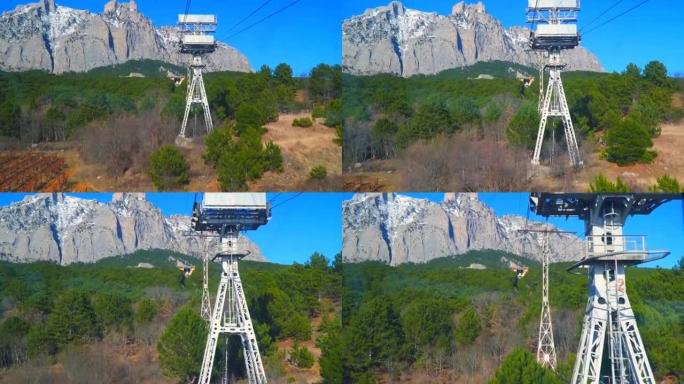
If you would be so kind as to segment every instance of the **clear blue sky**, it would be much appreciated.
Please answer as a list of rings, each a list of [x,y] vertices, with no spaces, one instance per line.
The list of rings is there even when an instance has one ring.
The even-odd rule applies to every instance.
[[[659,266],[671,269],[684,255],[684,203],[680,200],[670,202],[661,206],[650,215],[642,216],[632,216],[627,220],[624,230],[624,235],[645,235],[647,245],[650,250],[668,250],[672,252],[670,256],[659,261],[642,265],[646,267],[654,267]],[[478,193],[479,198],[492,208],[498,216],[513,214],[526,217],[529,193]],[[576,218],[550,218],[549,222],[564,230],[575,232],[580,236],[584,236],[584,223]],[[434,201],[442,201],[444,195],[440,193],[407,193],[408,196],[427,199]],[[530,220],[543,221],[546,219],[530,212]]]
[[[190,13],[212,13],[217,15],[219,23],[217,34],[218,39],[234,47],[247,56],[253,68],[258,70],[263,63],[273,67],[284,61],[292,66],[296,75],[307,73],[319,63],[336,64],[341,63],[341,23],[342,17],[339,0],[302,0],[290,8],[245,32],[233,38],[226,39],[232,34],[291,3],[294,0],[273,0],[256,14],[234,29],[229,31],[232,27],[262,4],[266,0],[193,0]],[[184,12],[186,0],[136,0],[141,12],[152,19],[156,26],[173,25],[177,22],[177,15]],[[85,9],[98,13],[102,12],[106,0],[56,0],[56,4],[79,9]],[[34,2],[33,0],[3,0],[0,5],[0,12],[13,9],[18,5]]]
[[[341,252],[342,240],[342,200],[349,199],[351,195],[339,193],[288,193],[274,194],[268,193],[267,197],[274,208],[270,222],[255,231],[249,231],[245,234],[259,246],[268,261],[281,264],[290,264],[294,262],[305,263],[313,252],[319,252],[332,260],[337,253]],[[147,193],[147,199],[161,209],[164,215],[180,214],[190,216],[196,193]],[[87,193],[71,194],[66,195],[95,200],[105,203],[111,201],[112,193]],[[0,193],[0,207],[22,199],[28,194],[18,193]]]
[[[628,63],[633,62],[642,67],[649,61],[656,59],[665,63],[671,74],[684,73],[684,51],[681,47],[684,36],[682,25],[682,18],[684,14],[684,0],[651,0],[639,8],[584,36],[582,44],[596,54],[607,71],[622,71]],[[483,0],[488,12],[500,20],[504,26],[525,25],[525,9],[527,5],[527,0]],[[459,0],[406,0],[402,2],[407,8],[450,15],[452,6]],[[579,16],[580,29],[600,14],[615,2],[609,1],[586,0],[581,2],[583,9]],[[388,4],[390,0],[352,0],[341,1],[344,18],[360,14],[366,9]],[[643,0],[623,0],[620,5],[587,28],[587,31],[637,4]],[[469,3],[476,3],[478,0],[470,0]]]

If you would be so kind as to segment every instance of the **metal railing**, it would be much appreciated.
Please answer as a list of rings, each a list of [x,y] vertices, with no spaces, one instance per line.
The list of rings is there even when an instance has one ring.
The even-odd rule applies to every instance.
[[[587,235],[585,243],[585,258],[591,258],[603,256],[612,257],[628,256],[631,258],[646,258],[647,253],[646,236],[642,235],[614,235],[609,234],[605,235]]]

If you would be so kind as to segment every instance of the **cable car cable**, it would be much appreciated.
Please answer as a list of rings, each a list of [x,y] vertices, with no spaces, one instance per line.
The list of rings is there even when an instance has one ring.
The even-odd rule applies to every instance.
[[[590,21],[580,29],[580,32],[587,28],[613,9],[618,5],[624,1],[625,0],[618,0],[602,12],[596,17]]]
[[[604,22],[584,33],[585,36],[590,33],[621,17],[638,8],[649,2],[651,0],[645,0],[641,2],[630,8],[626,10],[614,17]]]
[[[264,2],[258,7],[253,11],[246,16],[226,31],[229,32],[233,30],[244,22],[252,16],[262,9],[267,5],[273,1],[274,0],[267,0]]]
[[[284,11],[292,7],[303,0],[296,0],[270,14],[259,20],[255,22],[227,37],[226,40],[228,40],[254,27],[258,25]]]

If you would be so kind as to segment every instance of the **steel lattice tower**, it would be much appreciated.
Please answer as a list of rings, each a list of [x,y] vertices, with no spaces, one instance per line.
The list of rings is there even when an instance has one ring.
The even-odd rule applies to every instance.
[[[215,15],[179,15],[179,19],[178,23],[181,33],[181,53],[185,53],[193,55],[192,63],[190,66],[186,99],[186,105],[182,125],[179,134],[179,138],[185,138],[189,116],[192,109],[195,105],[200,105],[203,110],[206,132],[208,133],[213,130],[213,124],[209,105],[203,78],[203,70],[207,67],[203,63],[202,57],[207,54],[215,51],[216,47],[216,41],[214,35],[217,24]]]
[[[625,268],[659,259],[669,255],[668,251],[647,251],[645,236],[627,236],[623,234],[623,225],[628,216],[648,214],[665,202],[673,198],[662,194],[597,195],[589,194],[533,194],[531,200],[540,214],[548,216],[577,216],[585,221],[587,241],[585,258],[568,269],[569,271],[586,270],[589,277],[589,294],[576,361],[573,372],[572,384],[625,383],[656,384],[626,290]]]
[[[554,371],[556,367],[557,359],[553,334],[551,311],[549,299],[549,254],[548,249],[549,233],[547,230],[544,234],[543,246],[542,269],[542,287],[543,291],[542,298],[542,306],[538,338],[537,361],[543,366],[549,367]]]
[[[210,323],[211,319],[211,300],[209,290],[209,257],[206,244],[208,239],[204,239],[204,252],[202,256],[203,266],[203,289],[201,309],[201,315],[204,320]]]
[[[579,35],[576,23],[579,9],[579,0],[528,0],[528,21],[537,27],[532,33],[530,39],[532,49],[547,53],[547,61],[540,72],[540,99],[539,103],[540,115],[540,122],[532,161],[533,165],[539,165],[547,123],[552,119],[560,119],[563,125],[571,166],[580,168],[583,164],[561,77],[561,73],[566,65],[561,62],[561,50],[575,49],[579,44]],[[550,77],[543,93],[543,75],[547,69]]]
[[[213,258],[220,261],[222,268],[221,277],[210,319],[210,326],[198,384],[210,384],[219,338],[223,336],[238,335],[242,342],[247,376],[250,384],[266,384],[267,380],[238,268],[238,261],[250,254],[241,245],[240,230],[255,229],[269,221],[270,217],[270,208],[263,193],[235,193],[231,194],[215,193],[206,193],[201,205],[196,203],[193,212],[193,227],[196,231],[217,233],[220,240],[220,252]]]

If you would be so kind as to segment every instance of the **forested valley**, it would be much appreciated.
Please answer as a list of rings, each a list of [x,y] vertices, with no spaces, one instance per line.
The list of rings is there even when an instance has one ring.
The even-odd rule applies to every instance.
[[[445,71],[436,75],[405,78],[387,75],[365,76],[344,75],[343,88],[344,143],[343,162],[346,172],[396,174],[393,186],[399,189],[444,190],[522,190],[529,182],[531,152],[535,145],[539,122],[537,107],[539,95],[538,71],[508,62],[482,62],[470,67]],[[653,150],[653,139],[659,137],[662,122],[678,122],[684,118],[684,105],[673,101],[673,95],[684,93],[684,80],[668,77],[667,67],[657,61],[652,61],[642,69],[631,63],[620,73],[567,72],[562,74],[573,121],[585,159],[596,153],[599,159],[621,166],[652,163],[658,154]],[[551,178],[561,185],[577,171],[567,165],[562,127],[558,121],[547,129],[543,151]],[[664,171],[659,177],[672,177]],[[648,189],[650,185],[631,188]]]
[[[497,251],[472,251],[465,255],[441,259],[420,265],[407,264],[395,267],[373,262],[344,264],[342,353],[344,382],[377,383],[399,380],[438,383],[568,383],[571,378],[587,297],[587,276],[566,273],[567,264],[552,264],[550,271],[550,294],[555,340],[559,363],[555,373],[538,365],[535,355],[541,305],[541,269],[538,264],[526,261],[529,271],[520,279],[515,272],[496,262],[503,255]],[[684,258],[674,270],[634,268],[628,270],[627,288],[657,381],[676,382],[684,377]],[[467,268],[473,260],[479,260],[488,268],[483,270]],[[506,255],[520,263],[520,258]]]
[[[0,383],[78,383],[89,382],[112,383],[191,383],[199,374],[208,328],[199,311],[202,292],[202,273],[200,260],[166,251],[139,251],[132,255],[104,259],[94,264],[79,264],[66,267],[45,263],[19,264],[0,262]],[[244,261],[240,263],[245,292],[269,380],[275,383],[310,380],[333,382],[339,373],[340,299],[342,280],[340,255],[331,260],[315,252],[305,264],[282,265]],[[226,365],[225,355],[233,379],[243,379],[245,375],[239,339],[231,338],[229,344],[219,343],[214,377],[221,377]],[[210,271],[210,291],[215,292],[218,282],[220,266],[212,265]],[[176,267],[178,261],[197,267],[188,277]]]
[[[180,130],[187,90],[186,69],[156,61],[147,60],[128,62],[118,66],[95,69],[87,73],[55,75],[36,71],[13,73],[0,71],[0,148],[4,150],[21,150],[27,148],[50,151],[75,150],[84,162],[102,167],[108,180],[132,174],[146,175],[158,190],[181,190],[190,183],[190,160],[187,153],[172,145]],[[276,121],[280,114],[306,113],[341,136],[341,67],[320,64],[307,74],[295,77],[289,64],[280,64],[275,68],[263,67],[254,73],[224,72],[205,74],[208,97],[216,129],[206,139],[206,148],[201,145],[202,159],[214,170],[222,190],[245,190],[248,182],[258,180],[266,171],[279,172],[283,171],[283,158],[280,147],[272,141],[264,142],[265,124]],[[201,108],[195,108],[189,118],[188,136],[203,136],[204,128]],[[204,137],[199,137],[200,145],[204,144]]]

